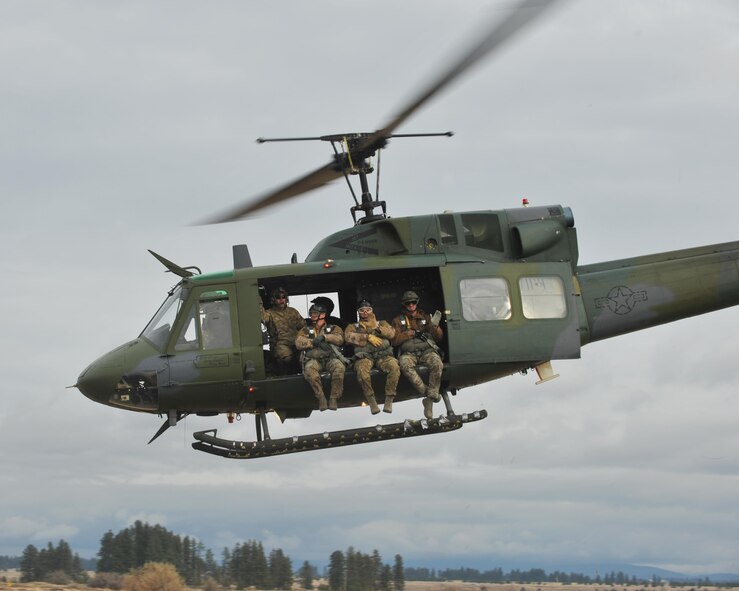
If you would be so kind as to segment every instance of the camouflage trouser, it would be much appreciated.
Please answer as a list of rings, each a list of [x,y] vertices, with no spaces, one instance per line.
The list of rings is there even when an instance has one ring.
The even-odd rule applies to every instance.
[[[426,394],[426,388],[421,378],[414,367],[418,364],[426,365],[429,370],[429,382],[428,387],[429,395],[433,398],[438,398],[441,376],[443,368],[443,363],[441,358],[435,350],[428,349],[418,353],[411,352],[403,353],[399,356],[399,364],[401,372],[417,391],[422,394]]]
[[[293,373],[297,373],[296,350],[289,344],[277,342],[273,345],[271,350],[276,369],[279,374]]]
[[[357,378],[365,397],[374,396],[370,375],[372,368],[376,367],[386,374],[385,397],[393,397],[396,395],[397,387],[400,375],[400,368],[398,362],[392,355],[389,355],[375,360],[371,358],[362,358],[355,361],[354,366]]]
[[[330,398],[340,399],[343,393],[343,383],[345,371],[345,367],[343,363],[335,358],[327,358],[323,359],[309,359],[304,363],[303,374],[313,390],[317,400],[324,396],[320,373],[322,371],[328,371],[331,375],[331,389]]]

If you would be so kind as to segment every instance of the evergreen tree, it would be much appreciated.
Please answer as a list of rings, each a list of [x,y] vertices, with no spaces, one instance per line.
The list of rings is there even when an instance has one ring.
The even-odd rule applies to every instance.
[[[271,586],[269,578],[269,567],[262,543],[254,541],[252,543],[253,548],[252,552],[253,558],[253,585],[259,588],[268,588]]]
[[[222,574],[216,561],[212,550],[208,549],[205,551],[204,568],[204,575],[212,578],[216,580],[216,581],[220,581],[222,577]]]
[[[100,546],[97,555],[98,558],[96,572],[113,572],[114,541],[115,539],[113,532],[109,530],[101,537]]]
[[[33,545],[29,544],[23,551],[20,564],[21,578],[21,582],[28,582],[40,580],[39,557],[39,550]]]
[[[290,589],[292,586],[292,564],[290,560],[281,549],[273,549],[270,554],[269,561],[269,576],[272,589]]]
[[[225,546],[222,552],[222,561],[221,576],[220,583],[227,587],[236,581],[233,576],[232,563],[232,554],[230,550]]]
[[[403,560],[401,555],[397,554],[396,553],[393,568],[393,585],[394,591],[403,591],[405,587],[405,577],[404,573]]]
[[[374,549],[371,558],[373,573],[373,588],[377,588],[377,585],[380,579],[383,567],[382,559],[377,549]]]
[[[378,591],[392,591],[392,580],[393,582],[392,568],[388,565],[383,565],[381,569],[380,574],[378,581],[377,586]]]
[[[301,567],[299,573],[299,577],[301,588],[306,589],[313,589],[314,569],[310,563],[306,560]]]
[[[133,543],[133,538],[129,529],[126,529],[119,532],[114,538],[112,558],[110,572],[126,573],[131,569],[136,567],[135,558],[135,551]]]
[[[331,554],[329,563],[328,580],[329,589],[332,591],[344,591],[345,585],[346,560],[343,552],[336,550]]]

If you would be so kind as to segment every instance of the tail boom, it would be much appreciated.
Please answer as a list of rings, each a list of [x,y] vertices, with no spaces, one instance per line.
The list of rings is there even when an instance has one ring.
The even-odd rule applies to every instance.
[[[582,331],[582,344],[592,342],[739,304],[739,241],[577,267],[576,275],[588,328]]]

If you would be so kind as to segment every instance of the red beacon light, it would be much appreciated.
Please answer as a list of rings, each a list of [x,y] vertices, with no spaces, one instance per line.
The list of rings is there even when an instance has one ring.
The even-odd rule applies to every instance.
[[[528,207],[529,205],[529,200],[527,198],[523,198],[522,201],[522,206],[524,207]]]
[[[327,269],[333,267],[335,262],[334,259],[327,259],[323,264],[323,268]]]

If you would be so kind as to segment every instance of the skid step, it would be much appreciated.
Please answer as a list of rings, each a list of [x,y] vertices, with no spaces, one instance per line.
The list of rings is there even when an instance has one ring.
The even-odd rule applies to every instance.
[[[248,459],[311,451],[322,449],[440,433],[457,430],[467,423],[481,420],[487,417],[487,410],[480,410],[472,413],[454,414],[431,419],[407,420],[403,422],[337,431],[331,431],[306,435],[275,439],[265,439],[261,441],[235,441],[218,438],[216,429],[200,431],[192,434],[197,441],[191,445],[194,449],[232,459]]]

